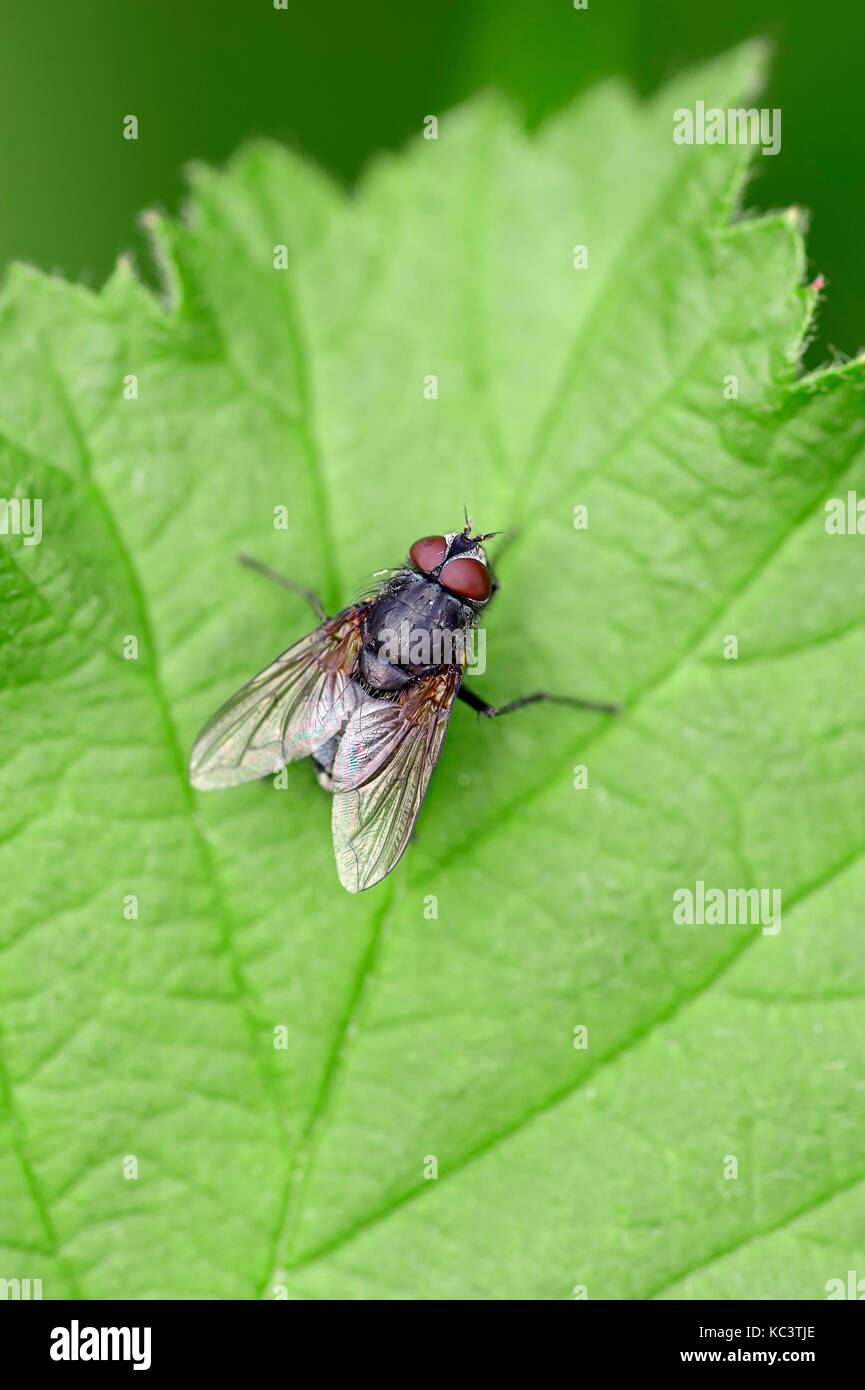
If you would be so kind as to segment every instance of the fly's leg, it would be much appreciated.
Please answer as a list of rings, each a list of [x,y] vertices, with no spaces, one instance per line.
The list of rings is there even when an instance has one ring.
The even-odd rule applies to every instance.
[[[495,548],[495,554],[491,558],[491,562],[497,566],[500,562],[503,555],[520,534],[518,527],[513,527],[501,534],[501,538]]]
[[[301,586],[276,572],[261,562],[242,553],[237,556],[238,562],[258,572],[274,582],[307,599],[313,608],[320,621],[324,621],[326,616],[321,599],[317,592]]]
[[[514,527],[505,532],[497,546],[495,556],[490,558],[489,569],[492,580],[491,599],[500,587],[496,574],[496,570],[501,560],[502,556],[519,534],[518,528]]]
[[[478,713],[490,719],[516,710],[530,704],[545,701],[603,713],[616,714],[622,710],[620,705],[591,701],[576,697],[560,696],[546,692],[536,692],[517,699],[501,707],[494,707],[464,686],[461,686],[457,696]]]

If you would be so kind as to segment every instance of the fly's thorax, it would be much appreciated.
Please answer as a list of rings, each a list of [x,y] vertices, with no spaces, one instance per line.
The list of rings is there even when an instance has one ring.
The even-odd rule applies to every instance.
[[[416,673],[407,668],[402,667],[380,656],[373,645],[369,644],[362,647],[358,660],[358,672],[364,685],[370,692],[396,695],[412,683],[420,672]]]
[[[364,649],[361,655],[361,674],[368,679],[365,668],[376,667],[380,676],[382,665],[394,667],[415,677],[445,666],[463,664],[468,636],[475,622],[475,615],[471,608],[436,582],[412,575],[402,576],[375,600],[370,609],[363,627]]]

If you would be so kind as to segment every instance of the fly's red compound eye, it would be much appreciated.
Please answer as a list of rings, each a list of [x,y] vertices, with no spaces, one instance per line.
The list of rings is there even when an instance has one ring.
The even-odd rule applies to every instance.
[[[443,536],[430,536],[416,541],[412,546],[410,552],[410,558],[421,570],[428,573],[435,569],[443,560],[447,551],[447,542]]]
[[[468,599],[483,602],[489,598],[492,587],[491,577],[486,566],[476,559],[469,557],[458,557],[448,562],[440,574],[440,582],[452,591]]]

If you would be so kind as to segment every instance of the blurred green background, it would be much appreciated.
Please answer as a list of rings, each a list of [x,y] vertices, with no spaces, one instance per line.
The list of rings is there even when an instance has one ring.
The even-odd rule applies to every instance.
[[[176,211],[184,201],[183,166],[191,158],[222,162],[247,135],[271,135],[305,152],[345,181],[353,181],[373,151],[398,145],[430,112],[439,113],[480,88],[494,84],[516,99],[531,124],[601,77],[622,73],[646,93],[677,69],[754,34],[765,34],[776,44],[772,80],[761,104],[782,107],[782,151],[776,158],[757,157],[746,205],[762,209],[796,203],[813,211],[808,241],[812,271],[827,276],[827,298],[807,361],[815,366],[839,351],[851,356],[865,345],[865,283],[861,227],[865,224],[865,182],[861,175],[861,95],[865,5],[843,0],[730,0],[722,7],[681,0],[590,0],[585,11],[574,11],[572,0],[441,0],[431,5],[335,0],[317,7],[288,0],[287,10],[274,9],[273,0],[51,0],[33,6],[3,0],[0,15],[0,265],[17,258],[98,286],[120,251],[132,250],[144,276],[154,276],[135,218],[146,205]],[[122,117],[130,112],[139,117],[140,137],[136,143],[122,139]]]

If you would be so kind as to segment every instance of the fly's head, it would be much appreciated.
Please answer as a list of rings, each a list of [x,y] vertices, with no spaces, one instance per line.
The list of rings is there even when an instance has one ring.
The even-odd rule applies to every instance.
[[[410,564],[424,579],[435,582],[459,600],[476,617],[491,598],[494,586],[482,542],[497,533],[472,535],[472,521],[468,519],[462,531],[418,539],[412,546],[409,555]]]

